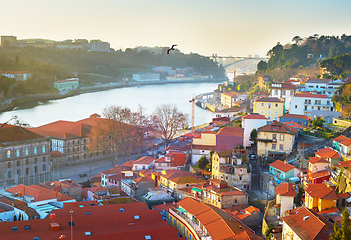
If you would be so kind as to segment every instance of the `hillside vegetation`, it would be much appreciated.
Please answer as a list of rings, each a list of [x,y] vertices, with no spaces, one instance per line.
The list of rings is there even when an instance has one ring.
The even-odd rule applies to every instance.
[[[17,93],[26,94],[36,92],[50,92],[55,91],[52,86],[56,76],[57,80],[73,77],[77,73],[81,83],[86,86],[90,86],[95,82],[116,82],[120,81],[125,77],[131,77],[133,73],[151,72],[151,66],[169,66],[174,69],[188,67],[194,67],[195,71],[205,75],[212,75],[216,78],[222,78],[226,76],[223,67],[214,62],[210,59],[193,53],[185,54],[175,50],[173,54],[166,55],[166,47],[163,54],[156,55],[146,51],[137,52],[136,49],[126,49],[126,51],[108,52],[93,52],[78,50],[60,50],[46,49],[4,47],[0,49],[0,70],[5,71],[19,71],[26,70],[32,73],[32,81],[27,83],[21,83],[15,87]],[[7,85],[4,81],[8,81],[3,78],[0,81],[0,86]]]

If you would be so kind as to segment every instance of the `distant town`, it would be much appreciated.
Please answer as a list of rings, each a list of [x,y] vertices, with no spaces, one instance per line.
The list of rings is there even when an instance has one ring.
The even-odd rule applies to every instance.
[[[200,126],[194,126],[194,114],[190,126],[178,122],[187,123],[185,115],[164,106],[164,115],[155,115],[150,119],[117,107],[113,115],[92,113],[89,117],[75,121],[58,120],[38,127],[30,127],[16,118],[0,124],[0,239],[73,239],[180,239],[195,240],[230,239],[328,239],[350,220],[348,213],[351,209],[351,107],[340,103],[341,97],[347,95],[351,77],[326,78],[302,75],[279,81],[264,72],[253,77],[252,85],[245,91],[245,76],[237,76],[220,84],[211,92],[198,94],[190,102],[213,113],[212,121]],[[161,65],[152,67],[150,72],[134,73],[131,79],[124,78],[125,82],[152,84],[164,81],[180,81],[213,80],[214,76],[199,74],[194,67],[175,68]],[[25,40],[1,36],[1,45],[14,45],[18,47],[41,47],[76,49],[91,51],[109,51],[109,43],[83,40],[61,42]],[[62,95],[82,87],[77,75],[63,80],[54,79],[54,86]],[[31,72],[1,71],[2,76],[21,82],[31,78]],[[320,68],[322,74],[329,74],[326,68]],[[162,121],[162,117],[168,117],[167,125]]]

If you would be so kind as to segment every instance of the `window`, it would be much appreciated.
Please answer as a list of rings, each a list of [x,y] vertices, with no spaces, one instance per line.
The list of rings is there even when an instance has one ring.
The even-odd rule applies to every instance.
[[[20,167],[20,161],[19,160],[16,162],[18,167],[19,165]]]
[[[29,225],[25,225],[27,226],[24,226],[25,231],[26,230],[30,230],[30,226]]]
[[[34,158],[34,163],[37,163],[37,158]]]
[[[11,156],[11,151],[9,149],[7,152],[7,158],[10,158]]]
[[[307,110],[307,106],[305,106],[304,110]]]
[[[278,90],[275,90],[275,95],[278,95]]]
[[[37,147],[34,147],[34,154],[37,154]]]
[[[20,150],[18,148],[16,151],[16,156],[19,157],[20,157]]]
[[[242,176],[239,176],[239,180],[242,180]]]
[[[86,215],[91,215],[91,213],[92,212],[88,211],[87,210]]]
[[[297,107],[297,105],[295,105],[295,110]]]
[[[29,173],[29,168],[26,168],[26,175],[30,174]]]
[[[277,122],[278,118],[277,115],[276,117],[275,115],[274,120],[276,120]]]
[[[25,148],[25,155],[27,156],[29,153],[28,148]]]
[[[268,115],[267,120],[271,120],[271,116],[269,116]]]
[[[274,115],[278,115],[278,111],[276,111],[275,110]]]
[[[276,150],[276,144],[272,144],[272,150]]]
[[[18,227],[12,227],[12,231],[18,231]]]
[[[285,145],[281,144],[280,143],[279,150],[284,150],[284,146]]]
[[[271,103],[268,103],[268,108],[271,108]]]
[[[278,108],[278,103],[275,103],[275,108]]]
[[[43,162],[47,161],[46,160],[46,156],[43,156]]]
[[[283,141],[284,141],[284,134],[280,134],[280,140]]]
[[[8,162],[8,168],[11,168],[11,162]]]
[[[46,149],[45,150],[45,145],[43,145],[42,148],[42,152],[45,153]]]
[[[19,169],[17,169],[17,175],[20,176],[21,174],[21,170]]]
[[[261,103],[261,107],[264,107],[264,103]]]
[[[320,110],[320,107],[318,107],[318,110]]]
[[[43,170],[45,173],[46,169],[46,165],[43,165]]]
[[[272,134],[272,138],[276,140],[277,138],[277,134]]]
[[[264,115],[264,111],[260,111],[260,114],[263,115]]]
[[[11,178],[12,174],[11,175],[11,171],[8,171],[8,178]]]
[[[283,97],[284,96],[286,95],[286,91],[284,89],[282,92]]]
[[[120,212],[124,212],[125,211],[124,208],[120,208],[119,210]]]
[[[68,222],[68,225],[71,226],[75,226],[74,222]]]
[[[267,115],[270,115],[271,113],[271,111],[267,111]]]
[[[37,166],[35,166],[34,169],[34,173],[37,173]]]

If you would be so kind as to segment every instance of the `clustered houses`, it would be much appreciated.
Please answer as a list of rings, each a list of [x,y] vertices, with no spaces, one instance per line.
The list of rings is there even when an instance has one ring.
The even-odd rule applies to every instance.
[[[5,124],[3,124],[0,128],[0,181],[5,182],[9,182],[13,181],[17,183],[19,179],[27,179],[38,177],[41,175],[46,174],[50,172],[50,139],[22,127]]]
[[[252,169],[251,165],[248,161],[247,156],[244,151],[238,150],[234,150],[232,151],[215,152],[212,156],[212,178],[226,181],[230,186],[235,187],[243,191],[247,191],[251,189],[251,175]]]

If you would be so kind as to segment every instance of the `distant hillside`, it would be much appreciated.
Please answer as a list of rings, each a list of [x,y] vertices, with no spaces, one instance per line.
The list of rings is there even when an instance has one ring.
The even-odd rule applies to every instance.
[[[126,51],[108,52],[97,52],[78,50],[59,50],[32,48],[22,48],[9,47],[5,48],[0,48],[0,70],[5,71],[15,71],[26,70],[31,72],[34,80],[41,85],[46,85],[36,89],[46,92],[53,92],[52,86],[56,76],[57,80],[73,77],[76,72],[82,83],[86,86],[92,85],[95,82],[116,82],[120,81],[125,77],[132,77],[132,73],[151,72],[151,66],[169,66],[174,69],[188,67],[194,67],[195,71],[204,75],[212,75],[216,78],[222,78],[226,76],[223,67],[214,62],[210,59],[196,54],[184,54],[178,51],[174,51],[173,54],[166,55],[166,48],[163,54],[156,55],[146,51],[137,52],[136,49],[126,49]],[[23,89],[29,87],[22,85],[13,90],[24,91]],[[35,89],[30,90],[25,93],[32,93]]]

